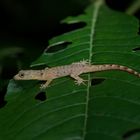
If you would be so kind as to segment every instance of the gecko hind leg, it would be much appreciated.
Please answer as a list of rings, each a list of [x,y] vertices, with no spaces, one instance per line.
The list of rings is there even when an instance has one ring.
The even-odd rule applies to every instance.
[[[41,84],[40,89],[44,89],[48,87],[49,87],[49,86],[53,79],[49,80],[46,80],[48,81],[44,84]]]
[[[86,85],[85,82],[86,81],[88,81],[83,79],[77,75],[71,74],[70,77],[73,77],[71,78],[75,79],[76,86],[77,85],[81,85],[82,84]]]

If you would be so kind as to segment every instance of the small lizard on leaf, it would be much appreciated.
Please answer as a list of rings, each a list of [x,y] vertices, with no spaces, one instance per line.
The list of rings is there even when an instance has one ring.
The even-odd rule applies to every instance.
[[[49,85],[52,81],[53,80],[57,78],[68,76],[73,77],[71,78],[75,79],[76,84],[81,85],[79,84],[84,84],[84,81],[87,81],[78,76],[84,73],[95,72],[109,70],[118,70],[125,71],[129,73],[133,74],[139,77],[140,77],[140,73],[137,72],[132,69],[125,66],[114,64],[110,64],[96,65],[92,65],[87,61],[79,61],[81,62],[76,62],[69,65],[58,66],[50,68],[46,68],[42,70],[22,70],[16,75],[14,77],[15,80],[38,80],[45,81],[47,82],[40,87],[43,88],[43,89],[49,86]]]

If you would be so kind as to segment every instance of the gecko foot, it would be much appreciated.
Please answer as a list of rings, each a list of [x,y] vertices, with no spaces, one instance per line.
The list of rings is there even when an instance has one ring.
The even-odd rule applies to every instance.
[[[40,89],[44,89],[50,86],[48,85],[51,83],[52,79],[51,79],[49,80],[44,84],[41,84]]]
[[[86,65],[84,64],[89,64],[89,60],[88,59],[84,60],[84,59],[80,61],[80,63]]]
[[[84,60],[85,59],[81,60],[82,61],[72,63],[72,64],[76,64],[77,66],[77,64],[84,65],[90,64],[89,60],[88,59]]]
[[[40,86],[40,90],[41,88],[42,90],[47,88],[48,87],[50,86],[46,84],[41,84]]]
[[[82,85],[80,84],[86,85],[85,82],[86,81],[88,80],[81,79],[79,80],[75,80],[75,84],[78,85]]]
[[[40,89],[44,89],[48,87],[49,86],[44,85],[46,84],[41,84],[40,87]]]

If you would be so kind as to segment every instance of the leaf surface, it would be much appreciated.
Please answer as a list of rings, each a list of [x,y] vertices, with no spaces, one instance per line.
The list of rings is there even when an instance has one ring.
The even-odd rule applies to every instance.
[[[54,80],[50,86],[44,91],[40,91],[39,86],[39,82],[35,81],[24,81],[19,82],[11,81],[9,85],[6,98],[8,102],[6,106],[0,110],[0,139],[13,140],[23,140],[27,139],[42,140],[108,140],[120,140],[125,139],[129,136],[129,132],[136,130],[140,127],[140,79],[137,77],[127,73],[119,71],[107,71],[88,74],[90,73],[81,75],[81,77],[88,80],[87,85],[81,85],[79,86],[75,85],[73,79],[66,77]],[[38,59],[31,65],[34,66],[45,64],[49,67],[70,64],[87,58],[91,64],[118,64],[127,66],[140,72],[140,67],[139,63],[140,57],[139,51],[140,39],[138,35],[138,21],[133,17],[111,10],[105,6],[102,0],[98,0],[94,5],[88,7],[84,14],[77,17],[70,17],[64,20],[65,23],[72,24],[84,23],[86,25],[80,28],[56,37],[50,40],[50,45]],[[44,96],[44,92],[46,92],[46,98],[40,99],[39,94]]]

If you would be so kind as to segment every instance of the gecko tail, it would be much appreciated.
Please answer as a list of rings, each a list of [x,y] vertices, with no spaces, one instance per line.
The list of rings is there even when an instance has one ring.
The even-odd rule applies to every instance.
[[[122,65],[117,65],[117,64],[104,64],[104,65],[96,65],[98,70],[97,71],[105,71],[105,70],[121,70],[121,71],[124,71],[137,76],[140,77],[140,73],[130,68]],[[96,70],[95,71],[96,71]]]

